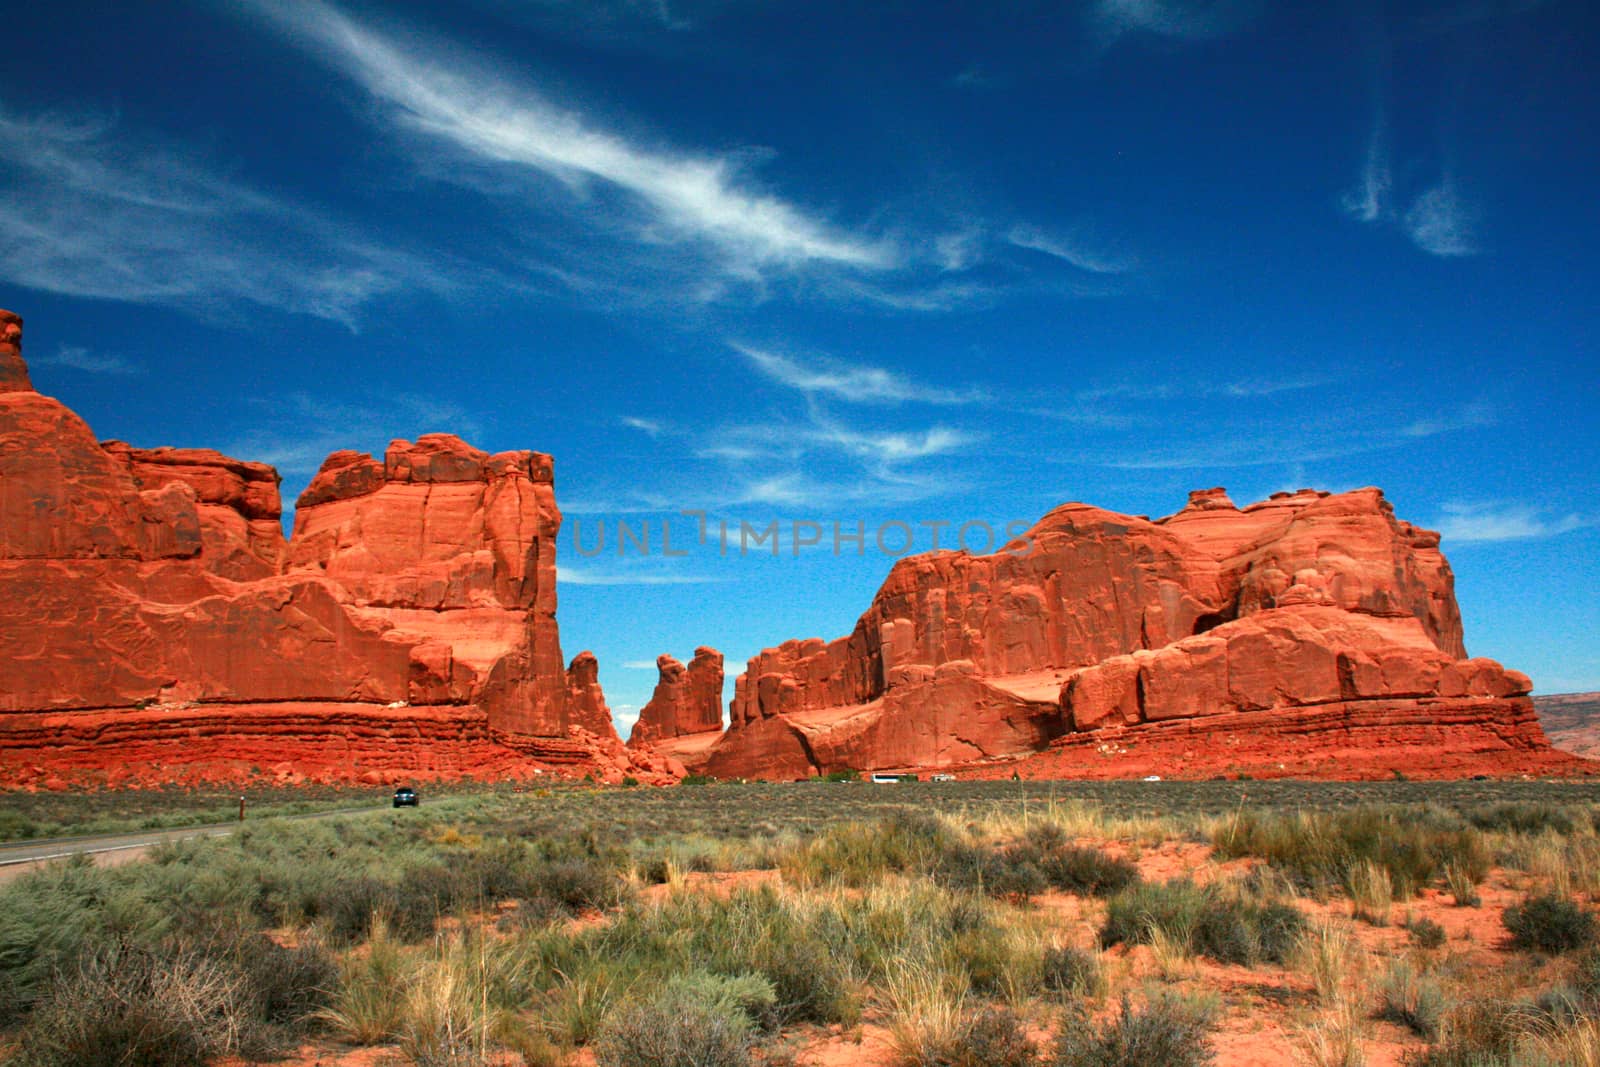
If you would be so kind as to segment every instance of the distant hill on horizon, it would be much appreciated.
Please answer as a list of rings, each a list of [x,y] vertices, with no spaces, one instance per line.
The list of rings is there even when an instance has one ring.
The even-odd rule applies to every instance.
[[[1542,726],[1549,740],[1557,748],[1586,758],[1600,758],[1600,692],[1536,695],[1532,699]]]

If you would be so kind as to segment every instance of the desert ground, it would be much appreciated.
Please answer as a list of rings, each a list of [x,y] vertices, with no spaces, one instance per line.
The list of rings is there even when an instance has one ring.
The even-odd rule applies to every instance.
[[[66,861],[0,885],[0,997],[6,1061],[21,1064],[541,1065],[806,1064],[1560,1064],[1597,1062],[1600,955],[1592,909],[1600,884],[1600,786],[1566,782],[980,782],[731,784],[693,781],[673,788],[488,788],[426,797],[424,804],[296,822],[266,812],[353,801],[346,791],[268,798],[234,837],[166,845],[121,866]],[[38,799],[7,797],[12,826],[69,827],[74,803],[83,822],[103,827],[116,808],[149,822],[172,823],[186,804],[181,792]]]

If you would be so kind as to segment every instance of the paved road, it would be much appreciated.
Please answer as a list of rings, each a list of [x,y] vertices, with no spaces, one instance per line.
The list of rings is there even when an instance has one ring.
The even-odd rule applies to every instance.
[[[227,836],[255,819],[151,831],[139,831],[113,834],[37,839],[0,844],[0,879],[48,861],[83,854],[99,857],[123,854],[130,858],[157,844],[194,838]],[[379,810],[375,807],[347,808],[270,818],[309,819],[355,814]]]

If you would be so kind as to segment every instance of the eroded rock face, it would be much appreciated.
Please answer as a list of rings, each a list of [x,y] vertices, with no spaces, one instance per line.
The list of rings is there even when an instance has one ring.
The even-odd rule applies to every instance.
[[[899,560],[849,637],[789,642],[757,655],[738,679],[729,731],[693,768],[722,776],[786,776],[845,768],[935,768],[1022,755],[1093,733],[1170,723],[1337,708],[1353,720],[1382,703],[1388,715],[1404,715],[1396,706],[1428,700],[1432,713],[1449,719],[1448,702],[1457,700],[1472,721],[1504,720],[1487,732],[1510,749],[1543,750],[1547,747],[1525,704],[1529,680],[1488,660],[1467,660],[1451,572],[1434,534],[1397,519],[1380,490],[1370,488],[1339,494],[1302,490],[1239,509],[1220,488],[1196,491],[1183,511],[1155,522],[1074,503],[1050,511],[1021,541],[991,555],[941,552]]]
[[[591,654],[564,665],[556,620],[555,545],[560,524],[550,458],[530,451],[489,455],[443,433],[391,444],[382,460],[349,451],[332,455],[298,502],[294,539],[282,538],[278,474],[270,467],[199,449],[141,449],[119,442],[100,443],[73,411],[32,390],[20,353],[20,319],[0,312],[0,649],[0,764],[93,766],[96,736],[166,752],[172,765],[205,761],[222,766],[262,747],[261,735],[280,723],[283,757],[322,763],[300,771],[347,781],[363,773],[358,752],[380,753],[387,769],[414,758],[422,769],[594,764],[603,741],[606,768],[624,767]],[[223,724],[236,711],[243,733],[234,747]]]
[[[0,310],[0,392],[29,392],[33,389],[26,365],[21,356],[22,319],[12,312]]]
[[[696,649],[688,666],[667,653],[657,658],[659,679],[651,699],[644,707],[630,735],[628,744],[633,747],[676,739],[689,735],[720,732],[723,724],[721,707],[724,678],[723,654],[713,648],[703,646]]]

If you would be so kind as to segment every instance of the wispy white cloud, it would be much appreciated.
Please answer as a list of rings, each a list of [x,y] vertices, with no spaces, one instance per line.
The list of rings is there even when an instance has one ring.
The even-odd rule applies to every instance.
[[[646,434],[652,437],[660,436],[666,429],[660,421],[634,416],[621,416],[618,421],[624,426]]]
[[[291,5],[255,4],[295,42],[307,45],[385,104],[391,121],[455,152],[460,159],[525,169],[564,186],[572,205],[594,210],[613,207],[631,219],[637,241],[655,244],[695,243],[713,251],[726,271],[755,279],[770,269],[800,269],[812,266],[873,271],[897,266],[900,253],[888,242],[850,232],[778,196],[761,190],[748,174],[749,155],[713,155],[656,146],[603,127],[577,111],[555,105],[531,88],[490,69],[440,59],[438,50],[413,49],[316,0]]]
[[[942,270],[949,272],[963,271],[972,266],[981,258],[982,233],[975,226],[936,235],[934,239],[934,253],[936,261]]]
[[[742,462],[773,460],[797,460],[812,452],[839,452],[875,466],[893,466],[952,453],[981,439],[979,435],[943,426],[907,431],[853,429],[821,415],[808,426],[761,424],[733,426],[716,432],[713,440],[697,450],[700,457]]]
[[[977,435],[941,426],[911,432],[854,430],[834,423],[821,423],[810,438],[822,445],[847,452],[871,463],[891,466],[951,453],[978,440]]]
[[[1097,274],[1121,274],[1132,270],[1137,264],[1134,259],[1098,247],[1078,233],[1050,234],[1035,226],[1019,225],[1012,228],[1007,237],[1011,244],[1056,258],[1084,271]]]
[[[1071,461],[1124,470],[1190,470],[1276,466],[1290,459],[1298,463],[1312,463],[1414,446],[1417,441],[1492,424],[1497,414],[1487,405],[1475,403],[1396,425],[1392,413],[1381,411],[1304,418],[1297,427],[1233,425],[1225,435],[1207,435],[1174,445],[1082,452]]]
[[[139,363],[119,355],[95,352],[81,346],[61,345],[53,355],[40,356],[30,356],[29,361],[32,367],[61,367],[92,374],[127,375],[143,373],[144,367]]]
[[[558,563],[557,572],[558,582],[569,585],[594,586],[644,586],[709,584],[727,581],[726,577],[697,574],[680,574],[632,569],[604,570],[587,566],[576,566]]]
[[[1494,406],[1484,401],[1477,401],[1453,410],[1440,412],[1410,421],[1401,428],[1402,435],[1409,438],[1424,438],[1460,430],[1482,428],[1494,425],[1498,420],[1498,413]]]
[[[1480,250],[1477,234],[1479,212],[1461,193],[1453,180],[1447,178],[1416,197],[1402,219],[1403,230],[1417,247],[1433,255],[1443,257],[1462,257],[1477,254]]]
[[[1242,399],[1263,397],[1318,388],[1329,384],[1336,379],[1324,374],[1287,376],[1276,378],[1245,378],[1219,382],[1197,381],[1173,382],[1121,382],[1087,388],[1074,393],[1074,399],[1081,403],[1109,400],[1156,401],[1180,398],[1223,397]]]
[[[1383,112],[1379,109],[1369,134],[1362,168],[1356,185],[1342,196],[1341,205],[1346,214],[1360,222],[1375,223],[1392,215],[1390,201],[1393,189],[1393,176],[1389,154],[1387,120]]]
[[[0,106],[0,277],[14,284],[67,295],[171,306],[222,316],[246,305],[263,306],[330,319],[355,329],[362,309],[376,297],[402,288],[444,286],[447,271],[343,229],[308,205],[285,202],[226,176],[190,147],[166,145],[122,128],[113,116],[55,113],[23,117]]]
[[[631,660],[621,663],[622,669],[655,671],[659,668],[654,660]]]
[[[865,365],[850,364],[829,357],[815,356],[799,359],[761,348],[730,342],[730,346],[767,377],[784,385],[809,394],[825,394],[848,402],[885,403],[916,402],[941,405],[974,403],[986,398],[980,389],[952,390],[922,385],[886,369]]]
[[[1545,509],[1526,505],[1449,503],[1442,506],[1443,515],[1435,524],[1447,542],[1492,542],[1534,539],[1554,536],[1595,525],[1595,520],[1575,513],[1557,514]]]
[[[1179,40],[1196,41],[1219,38],[1237,30],[1252,18],[1258,5],[1252,0],[1098,0],[1089,11],[1092,24],[1104,43],[1110,44],[1125,34],[1142,32]]]
[[[1439,138],[1443,144],[1442,175],[1434,185],[1410,196],[1410,204],[1402,211],[1398,203],[1405,198],[1397,193],[1389,114],[1394,58],[1389,32],[1383,20],[1374,17],[1366,19],[1373,116],[1357,181],[1340,196],[1340,207],[1349,218],[1362,223],[1396,227],[1420,250],[1439,257],[1471,256],[1479,251],[1478,228],[1480,217],[1479,208],[1466,197],[1457,182],[1448,120]]]
[[[965,67],[950,79],[950,84],[959,88],[973,90],[990,88],[996,84],[996,79],[979,63],[972,63]]]

